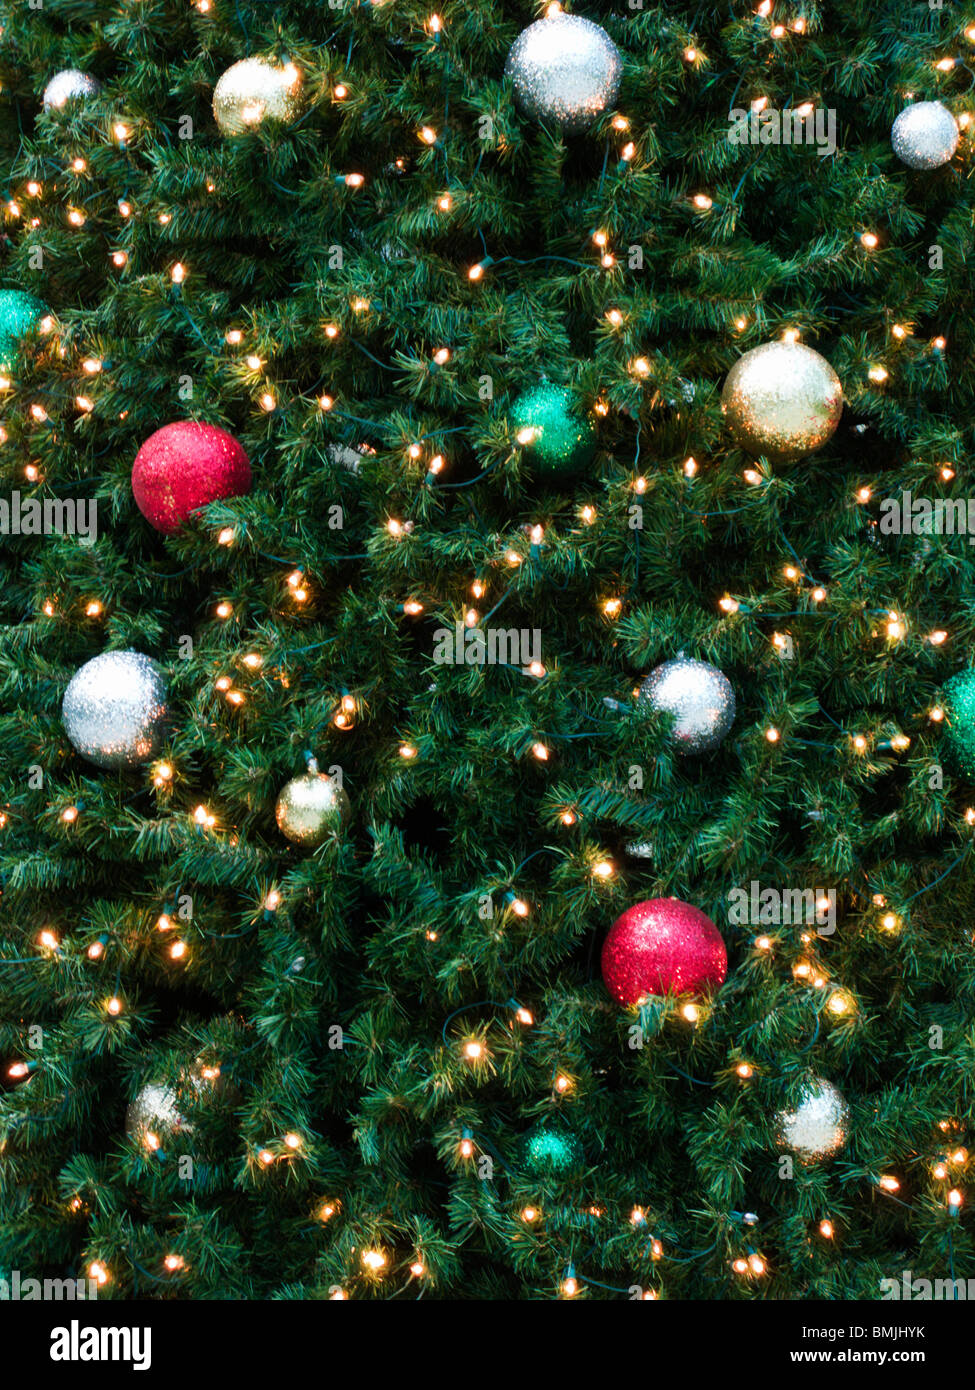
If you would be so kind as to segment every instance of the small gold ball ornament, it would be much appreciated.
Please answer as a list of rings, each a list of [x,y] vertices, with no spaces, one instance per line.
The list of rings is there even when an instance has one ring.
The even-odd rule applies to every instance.
[[[302,76],[295,64],[278,65],[265,58],[247,58],[232,65],[219,79],[214,90],[213,109],[216,122],[225,135],[237,135],[257,128],[266,118],[288,123],[299,113]]]
[[[738,446],[777,463],[795,460],[822,447],[835,432],[843,410],[843,391],[839,378],[829,362],[817,352],[801,343],[769,342],[746,352],[729,371],[722,394],[722,409]]]
[[[276,808],[276,818],[279,829],[291,841],[306,847],[318,847],[331,835],[341,831],[351,817],[351,804],[347,794],[337,778],[320,772],[315,759],[310,759],[306,773],[293,779],[286,784],[279,796]]]

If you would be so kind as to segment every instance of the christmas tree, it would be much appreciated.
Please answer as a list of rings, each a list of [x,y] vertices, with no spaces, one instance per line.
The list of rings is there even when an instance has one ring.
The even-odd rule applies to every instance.
[[[91,1279],[104,1299],[880,1299],[905,1267],[932,1281],[966,1276],[973,1248],[965,1204],[973,1116],[975,591],[966,488],[973,419],[972,132],[975,7],[775,0],[559,7],[484,0],[432,10],[411,0],[5,0],[0,56],[4,231],[0,257],[2,611],[0,759],[0,1275]]]

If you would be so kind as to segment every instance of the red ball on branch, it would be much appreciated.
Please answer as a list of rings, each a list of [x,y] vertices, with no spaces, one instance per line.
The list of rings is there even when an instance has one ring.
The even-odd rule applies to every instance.
[[[212,502],[248,492],[251,485],[251,471],[248,457],[240,444],[226,431],[218,427],[193,421],[179,421],[160,428],[145,441],[135,459],[132,472],[132,489],[137,506],[153,527],[167,535],[177,532],[194,511]]]
[[[603,946],[601,962],[604,981],[609,992],[620,1004],[631,1005],[648,996],[709,992],[723,984],[727,973],[727,952],[722,938],[713,922],[695,906],[673,898],[656,898],[635,904],[620,916],[611,927]]]

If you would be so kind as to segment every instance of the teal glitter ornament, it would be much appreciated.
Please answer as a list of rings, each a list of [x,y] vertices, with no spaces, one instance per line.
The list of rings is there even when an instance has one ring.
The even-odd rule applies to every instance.
[[[0,370],[9,375],[14,371],[21,342],[32,332],[36,330],[41,321],[49,312],[46,305],[34,296],[19,290],[6,289],[0,291]]]
[[[520,1162],[526,1171],[534,1177],[545,1178],[566,1179],[575,1174],[584,1165],[584,1152],[581,1142],[574,1134],[561,1128],[543,1125],[533,1130],[521,1140]]]
[[[945,728],[942,741],[944,760],[955,772],[971,781],[975,781],[975,670],[966,670],[950,678],[944,685]]]
[[[595,451],[595,434],[591,422],[576,412],[572,395],[567,389],[544,383],[525,392],[517,398],[511,409],[510,420],[513,433],[531,466],[540,473],[571,473],[579,471],[591,461]]]

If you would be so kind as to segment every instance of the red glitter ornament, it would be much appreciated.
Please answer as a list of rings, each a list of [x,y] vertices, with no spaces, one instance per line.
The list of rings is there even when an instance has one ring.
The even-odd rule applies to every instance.
[[[193,421],[179,421],[160,428],[145,441],[135,459],[132,472],[132,489],[137,506],[153,527],[167,535],[177,532],[194,511],[214,501],[246,493],[251,486],[251,471],[248,457],[239,443],[222,428]]]
[[[635,904],[620,916],[611,927],[603,946],[601,962],[604,981],[611,995],[623,1005],[633,1005],[645,997],[690,992],[707,992],[723,984],[727,973],[727,953],[723,940],[713,922],[695,906],[674,898],[656,898]]]

